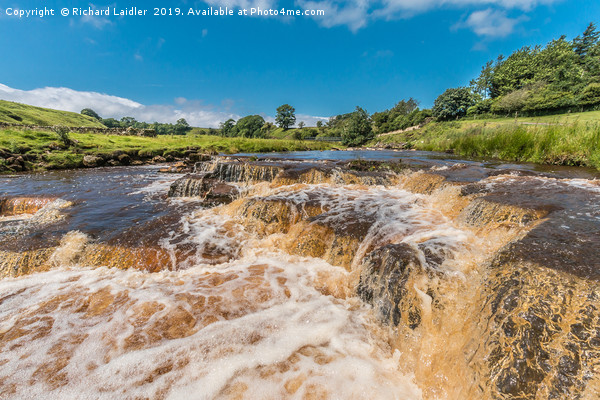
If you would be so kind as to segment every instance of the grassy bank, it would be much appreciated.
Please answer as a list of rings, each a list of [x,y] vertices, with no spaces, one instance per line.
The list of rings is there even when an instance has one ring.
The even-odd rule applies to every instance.
[[[493,158],[509,161],[564,165],[591,166],[600,169],[600,112],[591,112],[538,118],[470,120],[431,123],[418,130],[376,138],[371,144],[403,144],[408,148],[432,151],[452,151],[460,156]]]
[[[0,122],[18,124],[48,126],[59,125],[78,127],[96,127],[103,128],[104,126],[98,121],[88,116],[72,112],[62,111],[32,106],[23,104],[0,100]]]
[[[148,161],[157,156],[165,157],[169,159],[187,156],[191,153],[214,152],[224,153],[289,151],[308,150],[326,150],[332,148],[332,144],[309,141],[233,138],[199,135],[144,137],[70,133],[69,136],[73,144],[69,146],[60,141],[58,135],[52,132],[45,132],[14,130],[0,130],[0,170],[7,172],[14,172],[15,158],[22,157],[18,162],[27,170],[57,169],[82,167],[84,155],[95,155],[107,160],[117,160],[119,155],[126,154],[130,160]]]

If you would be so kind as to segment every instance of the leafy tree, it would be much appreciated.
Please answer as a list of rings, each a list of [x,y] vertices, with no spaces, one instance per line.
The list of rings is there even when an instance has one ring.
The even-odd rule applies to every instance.
[[[600,32],[597,31],[594,23],[590,23],[586,29],[583,34],[577,37],[573,41],[574,51],[580,58],[584,58],[597,44],[600,36]]]
[[[391,109],[376,113],[371,116],[374,131],[381,133],[387,132],[398,129],[403,129],[410,126],[411,115],[419,110],[418,106],[419,102],[411,97],[407,100],[401,100],[393,107]]]
[[[300,129],[303,129],[305,125],[306,124],[302,121],[300,121],[298,125],[299,130]]]
[[[235,126],[235,136],[248,137],[246,138],[259,137],[263,137],[261,128],[264,126],[265,122],[263,117],[259,115],[249,115],[238,120]]]
[[[116,128],[120,127],[120,122],[117,120],[113,118],[102,119],[102,124],[109,128]]]
[[[295,124],[296,119],[294,106],[293,107],[288,104],[284,104],[277,108],[276,122],[280,128],[287,129]]]
[[[432,111],[433,116],[441,120],[447,120],[461,117],[466,115],[467,109],[475,104],[475,97],[469,88],[461,87],[448,89],[435,99]]]
[[[494,61],[490,59],[482,69],[478,78],[471,80],[470,85],[473,92],[478,95],[483,99],[486,99],[491,96],[492,79],[494,71]]]
[[[262,137],[264,137],[268,135],[271,131],[275,129],[275,125],[273,123],[269,122],[265,122],[261,129],[262,135]]]
[[[81,110],[80,114],[84,115],[89,116],[99,121],[103,120],[102,119],[95,111],[89,108],[86,108]]]
[[[323,126],[323,122],[320,120],[319,119],[316,123],[317,128],[322,128]]]
[[[183,118],[180,118],[176,123],[174,127],[174,133],[179,135],[183,135],[187,133],[191,128],[187,121]]]
[[[219,125],[221,136],[233,136],[232,133],[234,133],[235,121],[234,119],[229,119]]]
[[[358,146],[373,138],[374,136],[372,129],[370,116],[365,110],[357,106],[354,112],[350,114],[345,124],[342,135],[342,144],[350,146]]]
[[[135,126],[133,125],[137,122],[135,118],[133,117],[122,117],[120,121],[120,125],[123,127],[128,127]]]

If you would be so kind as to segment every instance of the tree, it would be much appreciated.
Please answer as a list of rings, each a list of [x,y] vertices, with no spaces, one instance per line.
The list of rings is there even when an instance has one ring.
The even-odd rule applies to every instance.
[[[583,59],[588,53],[598,42],[600,36],[600,32],[597,31],[594,23],[590,23],[582,35],[577,37],[573,40],[574,52]]]
[[[121,126],[124,127],[128,127],[132,126],[137,122],[135,118],[133,117],[122,117],[120,121]]]
[[[191,128],[187,121],[183,118],[180,118],[176,123],[174,129],[174,133],[179,135],[183,135],[187,133]]]
[[[120,122],[117,120],[113,118],[102,119],[102,124],[109,128],[116,128],[120,127]]]
[[[371,121],[368,113],[363,109],[357,106],[354,112],[350,114],[349,118],[345,121],[345,125],[342,132],[342,144],[350,146],[357,146],[361,145],[374,137],[371,125]]]
[[[249,115],[238,120],[235,126],[235,136],[248,137],[246,138],[259,137],[263,137],[261,128],[264,126],[265,122],[263,117],[259,115]]]
[[[494,61],[490,59],[482,69],[478,78],[471,80],[470,85],[473,92],[479,95],[482,99],[486,99],[491,96],[492,79],[494,71]]]
[[[80,114],[84,115],[89,116],[99,121],[103,120],[102,119],[95,111],[89,108],[86,108],[81,110]]]
[[[319,119],[316,123],[316,127],[320,129],[321,128],[323,127],[323,122],[320,120]]]
[[[441,120],[447,120],[461,117],[466,115],[467,109],[475,104],[475,98],[470,89],[463,87],[455,88],[448,89],[442,94],[436,98],[432,112],[433,116]]]
[[[219,127],[221,136],[234,136],[232,135],[235,125],[235,120],[233,119],[229,119],[224,122],[220,123]]]
[[[302,121],[300,121],[298,125],[299,130],[300,129],[303,129],[305,125],[306,124]]]
[[[295,111],[294,107],[293,107],[288,104],[284,104],[277,108],[276,122],[279,127],[287,130],[289,127],[294,125],[296,121]]]
[[[265,122],[261,129],[261,136],[264,137],[274,129],[275,129],[275,125],[273,123],[269,122]]]

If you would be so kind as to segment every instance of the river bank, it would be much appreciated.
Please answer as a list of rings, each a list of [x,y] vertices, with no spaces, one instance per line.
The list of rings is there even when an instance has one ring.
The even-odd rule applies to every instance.
[[[201,154],[207,153],[274,152],[302,150],[328,150],[335,146],[324,142],[265,139],[231,138],[203,135],[193,135],[145,137],[76,133],[68,133],[62,138],[55,132],[9,130],[0,130],[0,173],[8,173],[105,166],[136,165],[168,162],[186,159],[196,162]]]
[[[489,158],[515,162],[529,162],[552,165],[587,166],[600,169],[600,124],[597,119],[600,115],[597,111],[575,115],[569,115],[540,118],[503,119],[453,121],[449,122],[433,122],[419,129],[388,136],[379,136],[367,145],[382,148],[397,148],[430,151],[450,152],[463,157]]]

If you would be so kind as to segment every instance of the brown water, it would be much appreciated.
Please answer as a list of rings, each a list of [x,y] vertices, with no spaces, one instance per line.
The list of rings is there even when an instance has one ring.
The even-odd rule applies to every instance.
[[[564,170],[541,175],[527,166],[518,168],[416,158],[402,162],[413,167],[395,172],[356,171],[336,162],[216,162],[199,165],[197,178],[161,174],[153,167],[67,171],[0,178],[0,196],[3,200],[0,232],[0,398],[179,398],[457,399],[480,398],[597,398],[600,385],[600,316],[597,310],[600,251],[600,185],[588,171]],[[232,203],[216,205],[199,197],[166,198],[171,184],[176,180],[202,191],[207,185],[188,185],[211,170],[215,179],[237,188]]]

